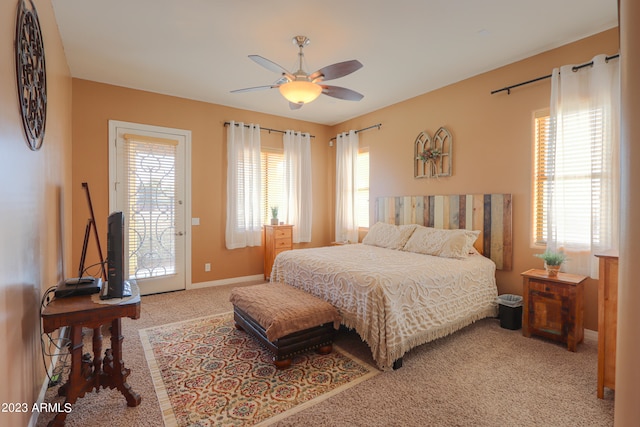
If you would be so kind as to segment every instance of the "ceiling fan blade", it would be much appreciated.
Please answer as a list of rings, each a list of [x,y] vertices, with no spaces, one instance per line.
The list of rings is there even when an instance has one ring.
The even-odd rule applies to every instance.
[[[278,64],[261,56],[257,55],[249,55],[249,58],[258,64],[269,70],[285,76],[291,80],[294,80],[294,76],[290,73],[284,68]]]
[[[287,83],[291,81],[290,79],[285,76],[280,77],[278,80],[274,82],[272,86],[277,85],[279,85]]]
[[[358,101],[362,99],[364,95],[350,89],[334,86],[320,85],[323,89],[322,93],[329,96],[343,100]]]
[[[297,103],[289,102],[289,106],[291,110],[296,110],[302,108],[302,106],[305,104],[301,103]]]
[[[279,83],[275,85],[269,85],[253,87],[239,89],[230,91],[232,93],[238,93],[256,91],[262,90],[275,88],[279,87]]]
[[[356,60],[350,60],[338,63],[337,63],[324,67],[313,73],[309,77],[310,80],[315,80],[319,78],[323,81],[325,81],[342,77],[352,73],[363,67],[363,64]]]

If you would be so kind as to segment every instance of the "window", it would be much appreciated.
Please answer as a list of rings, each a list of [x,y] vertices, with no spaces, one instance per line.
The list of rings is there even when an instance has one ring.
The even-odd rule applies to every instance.
[[[550,150],[549,138],[552,123],[548,113],[536,114],[535,118],[534,179],[534,210],[533,215],[534,243],[539,244],[546,244],[548,237],[547,232],[551,192],[555,193],[553,200],[555,212],[562,212],[556,219],[554,230],[557,240],[579,247],[587,247],[591,244],[600,244],[602,217],[601,208],[604,195],[600,193],[601,180],[608,178],[603,174],[603,158],[605,151],[603,140],[603,113],[601,109],[590,109],[562,116],[563,140],[560,149],[555,153]]]
[[[548,110],[544,112],[536,112],[534,119],[534,128],[535,132],[534,139],[534,177],[533,194],[534,198],[533,207],[533,242],[536,244],[546,244],[547,236],[547,215],[548,201],[546,196],[549,190],[549,181],[548,172],[550,168],[547,150],[549,149],[549,136],[550,118]]]
[[[284,154],[282,150],[262,148],[261,153],[261,170],[262,178],[261,207],[263,214],[263,224],[269,224],[271,217],[271,207],[277,206],[279,211],[278,218],[286,218],[286,211],[284,184],[285,180],[284,159]]]
[[[356,203],[357,223],[358,227],[367,228],[369,227],[369,153],[368,149],[361,149],[358,154],[357,161],[357,167],[356,186],[357,190],[356,197]]]
[[[271,206],[277,206],[279,210],[278,218],[286,218],[286,212],[284,180],[284,154],[282,150],[262,148],[261,155],[262,188],[261,201],[261,207],[263,214],[263,219],[265,224],[269,224],[271,217]],[[369,153],[368,149],[359,150],[357,161],[357,173],[356,182],[357,190],[356,199],[358,227],[369,228]]]

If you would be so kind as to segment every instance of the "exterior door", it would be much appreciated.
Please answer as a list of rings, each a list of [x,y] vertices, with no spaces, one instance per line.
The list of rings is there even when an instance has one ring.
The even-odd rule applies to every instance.
[[[125,218],[125,278],[136,279],[142,295],[185,289],[190,277],[190,237],[187,233],[186,220],[191,216],[189,194],[188,163],[190,158],[190,131],[157,127],[132,123],[109,121],[110,158],[110,211],[123,211]]]

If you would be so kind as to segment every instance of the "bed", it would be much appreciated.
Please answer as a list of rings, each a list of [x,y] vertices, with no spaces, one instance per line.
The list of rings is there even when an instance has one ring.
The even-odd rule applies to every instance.
[[[271,280],[288,284],[328,301],[339,310],[344,325],[355,330],[368,345],[379,368],[385,370],[401,365],[402,355],[416,346],[450,334],[482,318],[493,316],[497,314],[495,272],[498,265],[502,268],[510,266],[510,244],[497,243],[506,237],[510,240],[511,214],[511,195],[492,195],[431,196],[380,198],[376,204],[376,221],[362,243],[288,251],[278,254],[273,265]],[[481,254],[486,246],[500,263]],[[456,244],[442,243],[452,241],[454,234]],[[474,203],[474,198],[484,203]]]

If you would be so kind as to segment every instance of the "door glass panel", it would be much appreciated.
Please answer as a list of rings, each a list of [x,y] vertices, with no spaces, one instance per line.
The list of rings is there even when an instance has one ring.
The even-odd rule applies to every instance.
[[[139,279],[171,275],[176,273],[175,207],[176,201],[175,165],[176,161],[176,145],[169,142],[157,143],[126,138],[125,148],[126,182],[126,217],[129,221],[128,232],[128,269],[129,277]]]

